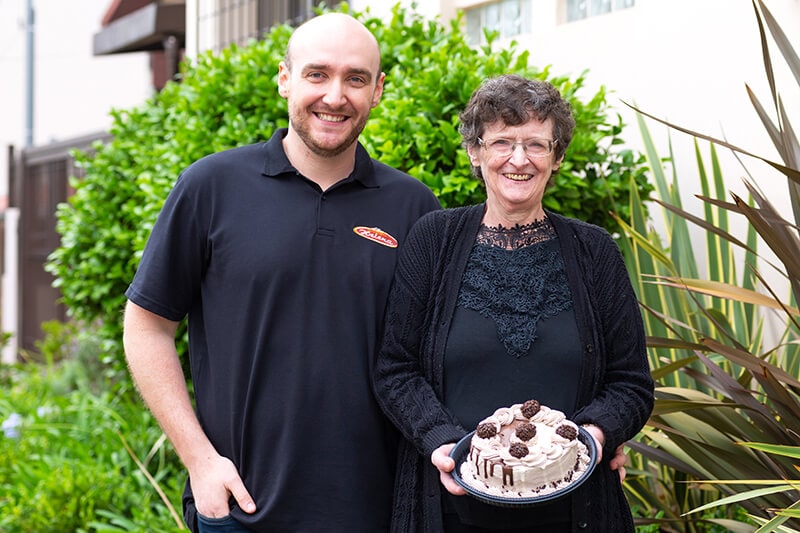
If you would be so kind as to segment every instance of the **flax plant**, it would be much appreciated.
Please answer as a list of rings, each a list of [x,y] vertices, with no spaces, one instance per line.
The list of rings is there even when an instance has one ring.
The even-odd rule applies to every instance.
[[[768,46],[767,30],[800,87],[800,61],[789,40],[762,1],[753,1],[772,101],[772,115],[748,86],[751,101],[782,161],[771,161],[721,140],[671,124],[639,110],[638,118],[665,223],[664,238],[650,228],[635,197],[630,222],[620,221],[629,237],[624,252],[645,316],[651,367],[658,382],[655,410],[647,427],[631,446],[637,453],[626,486],[630,500],[645,518],[638,523],[658,525],[660,531],[729,531],[736,532],[797,531],[800,526],[800,480],[798,474],[800,449],[800,314],[797,303],[800,292],[800,242],[797,222],[800,218],[800,147],[777,87]],[[682,208],[676,175],[668,180],[643,118],[647,117],[694,137],[699,176],[702,187],[703,217],[694,216]],[[758,158],[785,175],[795,222],[784,219],[756,184],[757,180],[752,174],[744,182],[750,198],[726,194],[715,147],[723,146],[737,155]],[[689,229],[691,224],[705,232],[706,273],[701,278]],[[764,321],[767,316],[786,325],[776,341],[765,341]],[[786,279],[790,294],[783,296],[766,281],[766,268]],[[730,232],[730,216],[744,217],[749,224],[743,241]],[[701,140],[710,142],[709,173],[701,150]],[[758,251],[765,244],[777,260],[768,260]]]

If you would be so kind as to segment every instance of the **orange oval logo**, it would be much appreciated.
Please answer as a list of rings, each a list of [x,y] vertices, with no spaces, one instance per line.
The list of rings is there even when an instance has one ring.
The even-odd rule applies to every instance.
[[[354,233],[369,240],[373,241],[388,247],[395,248],[399,245],[397,239],[379,228],[371,228],[362,226],[358,226],[353,228]]]

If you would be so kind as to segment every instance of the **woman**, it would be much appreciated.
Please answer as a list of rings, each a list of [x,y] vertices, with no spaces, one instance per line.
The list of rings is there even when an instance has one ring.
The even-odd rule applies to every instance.
[[[377,396],[385,412],[406,438],[400,449],[392,530],[399,532],[562,531],[633,532],[633,523],[618,473],[608,466],[617,449],[644,427],[653,407],[653,385],[648,366],[641,315],[620,252],[608,232],[598,227],[544,210],[542,198],[564,158],[575,124],[569,104],[550,83],[509,75],[489,79],[475,91],[461,117],[461,134],[476,177],[485,184],[487,196],[485,204],[430,213],[416,223],[402,248],[386,312],[384,336],[374,375]],[[531,508],[511,509],[486,505],[465,494],[450,476],[455,464],[448,454],[456,442],[497,408],[523,402],[531,398],[557,409],[588,430],[598,444],[600,463],[586,482],[563,498]]]

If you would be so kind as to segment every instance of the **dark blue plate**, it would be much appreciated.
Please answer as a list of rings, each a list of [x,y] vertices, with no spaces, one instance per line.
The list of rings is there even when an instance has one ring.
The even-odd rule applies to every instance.
[[[471,496],[485,503],[497,506],[514,508],[534,506],[542,503],[551,502],[568,494],[576,489],[588,479],[595,467],[598,453],[594,439],[584,428],[580,427],[578,439],[585,444],[589,452],[590,460],[585,472],[571,483],[555,491],[545,495],[527,498],[508,498],[500,497],[481,492],[464,481],[460,473],[461,464],[468,459],[470,444],[474,431],[462,438],[450,452],[450,456],[454,459],[456,466],[452,473],[454,480]]]

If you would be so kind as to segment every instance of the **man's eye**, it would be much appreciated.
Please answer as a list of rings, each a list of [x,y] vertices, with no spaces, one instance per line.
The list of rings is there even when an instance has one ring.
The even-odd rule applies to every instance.
[[[307,76],[308,78],[313,79],[321,79],[324,77],[322,73],[320,72],[310,72]]]

